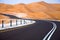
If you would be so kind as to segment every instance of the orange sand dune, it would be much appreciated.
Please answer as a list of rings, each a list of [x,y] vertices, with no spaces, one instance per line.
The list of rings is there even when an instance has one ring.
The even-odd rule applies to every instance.
[[[0,3],[0,13],[10,14],[11,15],[15,15],[16,17],[16,14],[18,18],[18,15],[22,15],[20,14],[23,13],[27,15],[28,16],[22,17],[19,16],[21,18],[25,18],[29,19],[27,18],[32,19],[49,19],[54,20],[52,19],[56,20],[60,20],[60,4],[50,4],[43,2],[36,2],[28,4],[24,4],[20,3],[22,4],[17,4],[13,5]],[[0,16],[1,18],[3,17],[1,16]],[[8,18],[7,16],[6,18]]]
[[[49,4],[44,2],[35,2],[37,3],[32,3],[27,5],[29,9],[35,12],[40,12],[40,11],[44,12],[51,11],[55,11],[55,8]]]
[[[60,4],[51,4],[51,6],[52,6],[58,11],[60,11]]]

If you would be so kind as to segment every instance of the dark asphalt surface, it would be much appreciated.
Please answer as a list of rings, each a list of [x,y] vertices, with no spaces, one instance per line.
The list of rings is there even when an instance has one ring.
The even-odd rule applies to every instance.
[[[60,40],[60,22],[52,21],[55,22],[57,25],[57,29],[51,38],[51,40]]]
[[[15,30],[7,32],[1,33],[0,34],[0,40],[42,40],[45,36],[52,28],[53,27],[51,23],[50,22],[39,20],[41,21],[37,20],[36,19],[36,23],[31,25],[29,25],[26,27]],[[58,22],[54,22],[57,24],[58,28],[57,29],[51,38],[51,40],[60,40],[60,23]]]
[[[46,21],[40,20],[36,20],[36,23],[35,24],[29,25],[23,28],[20,28],[20,29],[7,32],[1,33],[0,31],[0,40],[42,40],[46,35],[52,28],[53,27],[51,23]],[[57,24],[57,29],[53,35],[52,34],[51,40],[60,40],[60,22],[52,21]],[[15,16],[6,14],[0,14],[3,15],[10,17],[12,19],[21,19],[23,18],[19,18]]]

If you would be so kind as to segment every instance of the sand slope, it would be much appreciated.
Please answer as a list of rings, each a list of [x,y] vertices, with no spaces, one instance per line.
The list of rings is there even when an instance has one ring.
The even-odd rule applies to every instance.
[[[21,17],[19,16],[20,18],[27,18],[28,19],[29,18],[29,19],[51,19],[51,20],[54,19],[54,20],[60,20],[60,4],[49,4],[44,2],[34,2],[34,3],[30,3],[30,4],[23,4],[23,3],[20,3],[20,4],[10,5],[10,4],[3,4],[3,3],[0,3],[0,13],[4,13],[4,14],[10,14],[10,15],[14,15],[15,16],[17,15],[18,18],[18,15],[22,15],[20,13],[23,13],[26,14],[27,16]],[[2,16],[0,15],[1,18],[0,19],[2,19]],[[7,19],[8,17],[6,17]],[[3,15],[3,16],[5,16]],[[3,17],[4,18],[4,17]]]

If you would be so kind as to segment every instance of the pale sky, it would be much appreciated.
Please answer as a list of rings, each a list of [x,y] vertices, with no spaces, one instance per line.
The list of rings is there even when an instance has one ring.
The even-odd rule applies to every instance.
[[[0,0],[0,3],[12,4],[24,3],[27,4],[29,3],[42,1],[42,0]],[[43,0],[44,1],[48,3],[60,3],[60,0]]]

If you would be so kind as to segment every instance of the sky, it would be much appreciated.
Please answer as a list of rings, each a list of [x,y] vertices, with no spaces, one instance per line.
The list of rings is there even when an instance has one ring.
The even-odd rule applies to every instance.
[[[26,4],[34,2],[44,1],[48,3],[59,3],[60,5],[60,0],[0,0],[0,3],[12,4],[24,3]]]

